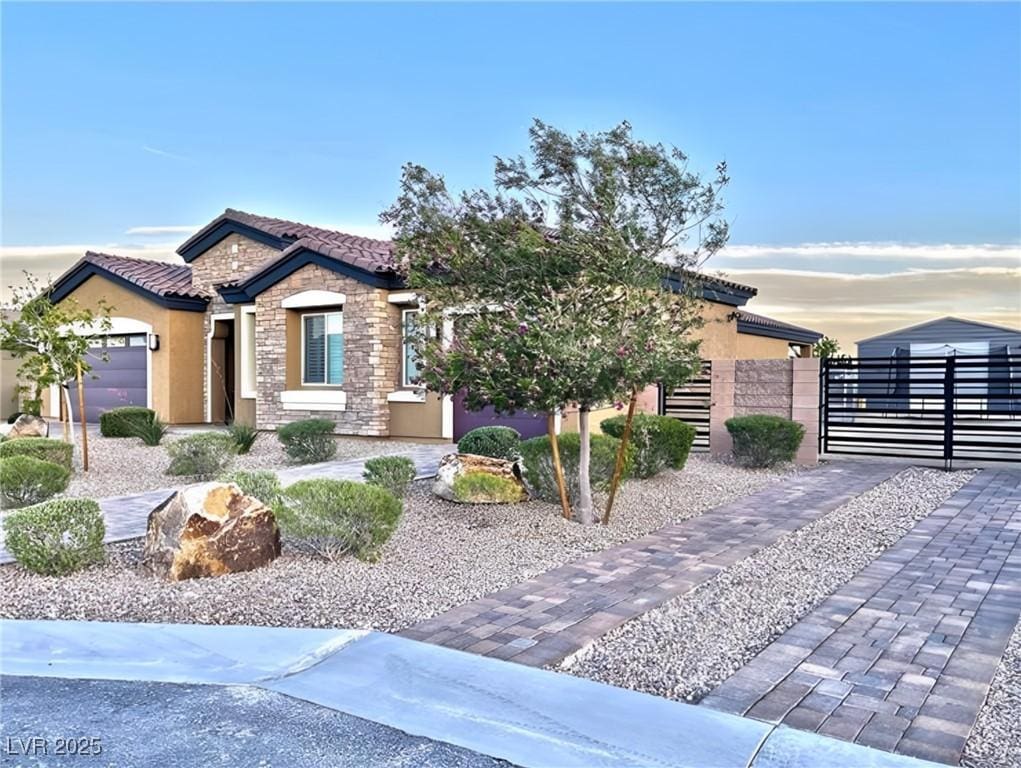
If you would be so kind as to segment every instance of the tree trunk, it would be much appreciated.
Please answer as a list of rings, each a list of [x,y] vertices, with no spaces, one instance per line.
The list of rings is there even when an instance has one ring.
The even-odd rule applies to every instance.
[[[578,416],[579,422],[579,439],[580,443],[579,456],[579,496],[577,506],[578,518],[581,523],[587,525],[594,524],[597,520],[594,512],[590,478],[590,438],[589,409],[586,405],[579,408]]]
[[[555,426],[555,416],[552,412],[548,414],[547,423],[547,430],[550,442],[554,473],[558,488],[562,510],[562,514],[565,519],[571,520],[571,509],[567,491],[563,468],[561,461],[557,436]]]
[[[634,388],[631,395],[625,424],[617,454],[607,502],[602,519],[602,525],[608,525],[617,490],[621,480],[627,449],[630,439],[638,395],[638,389]]]
[[[82,449],[83,471],[87,472],[89,468],[88,457],[87,418],[85,409],[84,388],[82,366],[79,361],[77,368],[77,391],[82,430]]]

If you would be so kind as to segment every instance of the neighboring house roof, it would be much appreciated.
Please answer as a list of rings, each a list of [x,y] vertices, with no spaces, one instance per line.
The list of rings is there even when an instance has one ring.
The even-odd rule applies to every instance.
[[[949,326],[956,324],[962,324],[974,327],[987,329],[1001,333],[1014,334],[1021,334],[1021,329],[977,321],[951,316],[946,316],[921,323],[901,328],[871,337],[857,341],[858,344],[898,337],[908,333],[939,324],[945,324]]]
[[[777,338],[804,344],[813,344],[823,337],[822,333],[743,310],[737,310],[737,329],[739,333]]]
[[[677,290],[683,290],[690,281],[698,286],[701,297],[707,300],[734,306],[743,306],[751,298],[757,295],[757,288],[727,280],[721,277],[687,270],[677,270],[666,281],[667,285],[671,285]]]
[[[208,302],[208,296],[193,287],[191,277],[191,268],[186,265],[178,265],[155,261],[88,251],[84,256],[55,282],[51,294],[51,300],[55,302],[62,300],[92,276],[99,275],[129,290],[170,309],[180,309],[203,312]]]

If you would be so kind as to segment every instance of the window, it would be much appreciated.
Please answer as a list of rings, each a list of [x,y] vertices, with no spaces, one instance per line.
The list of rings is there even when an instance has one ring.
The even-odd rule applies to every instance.
[[[415,309],[410,309],[402,311],[402,386],[407,387],[421,386],[416,380],[419,374],[418,361],[413,343],[415,338],[417,318],[419,310]]]
[[[341,312],[329,312],[302,315],[302,384],[339,385],[343,380],[343,317]]]

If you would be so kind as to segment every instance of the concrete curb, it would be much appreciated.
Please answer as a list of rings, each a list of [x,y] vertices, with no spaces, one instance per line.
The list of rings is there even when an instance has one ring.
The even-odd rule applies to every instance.
[[[436,741],[445,742],[529,768],[609,766],[660,766],[784,768],[922,768],[933,764],[819,736],[540,669],[536,669],[375,632],[285,628],[53,621],[4,621],[0,623],[0,671],[3,675],[226,685],[255,685]]]

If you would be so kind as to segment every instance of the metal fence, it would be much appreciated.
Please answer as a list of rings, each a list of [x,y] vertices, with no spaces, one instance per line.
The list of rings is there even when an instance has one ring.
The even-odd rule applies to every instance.
[[[695,428],[696,434],[692,447],[693,452],[709,452],[711,392],[711,361],[703,361],[700,373],[680,387],[675,388],[669,392],[661,385],[659,393],[659,414],[671,416],[687,423]]]
[[[904,457],[942,460],[949,469],[955,460],[1021,462],[1021,355],[979,356],[945,357],[848,358],[823,360],[820,370],[820,452],[830,453]]]

